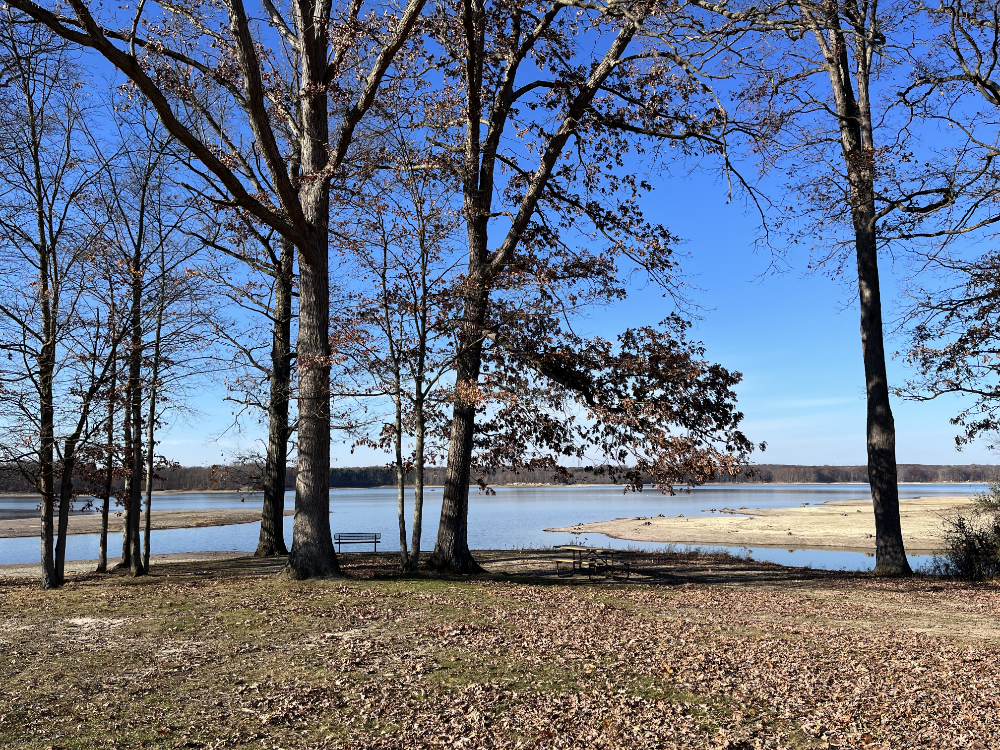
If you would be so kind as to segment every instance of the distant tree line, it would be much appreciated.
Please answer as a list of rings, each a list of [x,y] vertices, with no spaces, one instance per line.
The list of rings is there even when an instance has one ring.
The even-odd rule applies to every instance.
[[[173,466],[157,470],[153,482],[153,491],[262,491],[263,474],[256,465],[198,467]],[[867,466],[822,466],[763,464],[753,467],[753,475],[725,476],[709,484],[781,484],[868,483]],[[1000,481],[1000,465],[941,465],[899,464],[899,483],[984,483]],[[573,469],[565,476],[546,469],[496,470],[489,477],[489,486],[511,486],[526,485],[559,486],[578,484],[614,484],[598,469]],[[396,468],[392,466],[336,467],[330,470],[330,488],[371,488],[397,486]],[[16,473],[0,471],[0,493],[32,493],[34,489]],[[425,467],[423,484],[430,486],[443,486],[446,467]],[[288,466],[284,489],[294,491],[297,472],[295,466]],[[413,470],[406,473],[405,484],[412,487],[416,478]],[[88,488],[81,488],[82,495]]]
[[[725,483],[817,483],[868,482],[868,471],[866,466],[818,466],[764,464],[753,467],[753,476],[742,475],[721,480]],[[1000,480],[1000,466],[990,465],[942,465],[898,464],[898,479],[899,483],[930,482],[946,483],[961,482],[991,482]]]

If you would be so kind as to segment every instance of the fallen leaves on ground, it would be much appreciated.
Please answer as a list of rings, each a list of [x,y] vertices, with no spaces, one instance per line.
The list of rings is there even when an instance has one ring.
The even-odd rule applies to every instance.
[[[453,748],[1000,748],[999,638],[979,624],[996,620],[1000,599],[997,588],[919,579],[896,582],[834,573],[806,580],[733,560],[674,560],[668,555],[643,561],[664,574],[663,581],[586,585],[488,578],[463,581],[394,578],[391,557],[365,557],[360,579],[292,583],[261,575],[154,577],[144,580],[86,578],[54,593],[38,591],[28,582],[0,586],[0,744],[13,748],[231,747],[356,749]],[[670,583],[671,570],[681,563],[702,573],[728,566],[735,575],[697,583]]]

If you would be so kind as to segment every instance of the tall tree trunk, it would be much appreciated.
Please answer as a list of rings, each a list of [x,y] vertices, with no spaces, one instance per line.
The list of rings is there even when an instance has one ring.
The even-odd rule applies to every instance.
[[[131,380],[126,382],[124,405],[123,425],[124,447],[125,477],[122,536],[122,548],[121,561],[114,567],[129,569],[131,565],[132,535],[132,486],[133,482],[132,469],[133,442],[132,435],[132,411]]]
[[[409,570],[409,556],[407,551],[406,538],[405,497],[405,468],[403,462],[402,439],[402,400],[400,376],[397,362],[396,361],[395,394],[395,420],[394,427],[395,431],[394,440],[397,492],[397,508],[401,570]]]
[[[832,6],[827,13],[828,37],[817,31],[816,36],[825,55],[839,122],[842,150],[850,187],[850,206],[855,237],[862,346],[866,382],[867,412],[866,442],[869,474],[875,519],[876,553],[875,573],[882,575],[912,575],[905,553],[899,515],[898,480],[895,446],[895,427],[890,405],[885,358],[878,264],[877,226],[874,190],[875,163],[874,131],[871,117],[869,88],[872,51],[867,40],[856,35],[855,59],[856,71],[852,71],[845,36],[841,30],[837,6]],[[855,72],[857,76],[858,96],[854,92],[851,81]]]
[[[861,315],[861,334],[866,383],[867,407],[867,443],[868,467],[875,519],[876,559],[875,574],[880,575],[911,575],[912,571],[906,557],[900,522],[894,421],[890,406],[884,347],[876,245],[874,234],[859,231],[856,244]],[[874,225],[874,204],[870,214]]]
[[[478,388],[482,356],[482,332],[485,321],[487,302],[485,289],[474,279],[468,282],[473,285],[467,294],[456,366],[456,391],[444,487],[442,508],[435,548],[428,560],[429,566],[437,570],[458,573],[478,572],[481,568],[473,558],[468,546],[468,516],[469,488],[476,410],[471,392]]]
[[[42,587],[46,589],[58,587],[59,581],[55,570],[54,551],[54,413],[52,387],[53,375],[52,356],[48,353],[51,347],[49,336],[50,323],[46,321],[43,325],[46,332],[46,340],[43,344],[42,356],[39,364],[40,426],[40,483],[39,490],[41,494],[41,541]]]
[[[330,519],[329,477],[330,465],[330,371],[328,330],[329,320],[329,285],[325,242],[313,244],[310,261],[300,260],[299,336],[296,348],[299,372],[299,445],[292,547],[286,567],[286,575],[294,579],[335,576],[339,574],[339,566],[333,546]]]
[[[155,421],[160,364],[162,324],[166,290],[164,262],[161,249],[161,269],[160,292],[158,303],[156,327],[154,336],[152,369],[150,377],[146,456],[145,516],[143,554],[143,569],[149,571],[151,533],[151,506],[154,471],[154,442]]]
[[[54,387],[56,326],[53,308],[53,291],[50,286],[50,256],[45,233],[43,210],[44,202],[41,190],[41,174],[37,159],[37,152],[32,152],[35,159],[37,221],[38,225],[39,299],[42,316],[42,344],[38,359],[39,429],[40,446],[39,457],[39,489],[42,497],[41,506],[41,541],[42,587],[46,589],[57,587],[61,584],[55,571],[54,556],[54,468],[55,448],[54,425]]]
[[[429,566],[437,570],[459,573],[475,572],[480,569],[469,551],[467,538],[469,485],[476,412],[474,399],[471,395],[478,387],[482,355],[482,330],[485,322],[489,293],[483,269],[488,257],[488,220],[492,199],[491,173],[493,162],[489,157],[484,165],[481,134],[486,22],[485,6],[482,0],[473,0],[463,5],[463,24],[467,48],[466,98],[467,108],[463,166],[463,201],[468,239],[468,272],[464,297],[463,317],[459,334],[454,404],[440,520],[435,548],[428,561]]]
[[[275,279],[274,321],[272,331],[271,370],[269,388],[269,427],[264,479],[264,493],[259,542],[254,556],[267,557],[288,554],[283,534],[285,485],[288,453],[289,427],[288,423],[291,380],[291,340],[292,290],[294,263],[294,244],[282,239],[280,247],[280,267]]]
[[[114,474],[114,408],[117,383],[117,369],[114,363],[116,354],[112,353],[113,364],[110,378],[107,435],[107,456],[104,485],[102,495],[102,512],[97,573],[107,573],[107,556],[108,526],[110,503]]]
[[[422,519],[424,493],[424,444],[425,422],[423,410],[422,379],[418,378],[415,384],[415,460],[413,521],[409,562],[409,569],[413,571],[418,570],[421,550]]]
[[[67,438],[64,444],[64,450],[62,466],[59,517],[58,522],[58,534],[55,547],[55,558],[54,562],[55,578],[59,586],[65,582],[65,555],[70,507],[73,494],[73,475],[75,470],[76,450],[78,439],[77,434]]]
[[[299,190],[299,199],[308,233],[306,244],[299,252],[299,326],[296,350],[299,378],[298,468],[292,546],[286,567],[286,575],[295,579],[339,575],[339,567],[332,541],[329,498],[330,439],[329,252],[329,185],[325,173],[329,165],[329,120],[326,78],[328,66],[328,29],[325,23],[316,24],[314,18],[301,15],[303,11],[320,12],[311,2],[299,6],[301,69],[301,165],[303,181]]]
[[[131,468],[131,483],[129,487],[129,496],[131,511],[129,518],[131,545],[129,571],[132,576],[139,576],[144,574],[140,531],[143,463],[142,438],[142,406],[141,363],[143,346],[141,322],[141,266],[140,247],[138,242],[133,256],[132,279],[132,303],[130,327],[129,392],[131,401],[132,443],[130,456]]]

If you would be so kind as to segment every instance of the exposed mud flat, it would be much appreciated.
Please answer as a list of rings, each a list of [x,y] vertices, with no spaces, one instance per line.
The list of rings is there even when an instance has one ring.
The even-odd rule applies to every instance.
[[[599,533],[618,539],[645,542],[811,549],[841,549],[867,552],[875,549],[875,527],[871,499],[855,499],[789,508],[759,509],[738,508],[719,508],[716,513],[705,512],[693,517],[632,517],[551,529],[545,531],[587,534]],[[900,513],[904,542],[908,553],[933,553],[940,550],[943,517],[971,509],[973,500],[969,497],[922,497],[900,500]]]

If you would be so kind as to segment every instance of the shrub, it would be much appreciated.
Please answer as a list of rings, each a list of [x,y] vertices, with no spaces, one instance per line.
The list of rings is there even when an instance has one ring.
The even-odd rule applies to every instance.
[[[945,547],[941,556],[935,559],[934,569],[938,572],[966,580],[979,581],[1000,577],[1000,483],[992,483],[988,492],[975,495],[972,514],[960,514],[944,520],[943,540]]]

